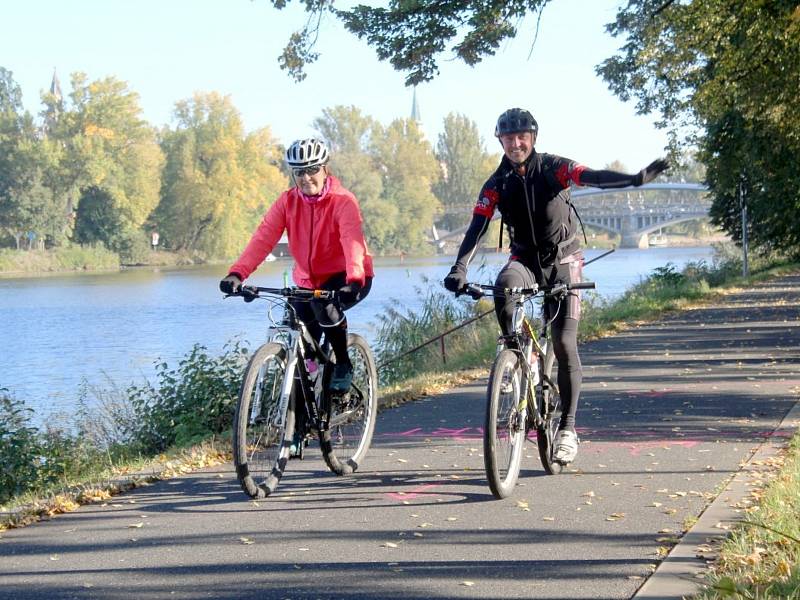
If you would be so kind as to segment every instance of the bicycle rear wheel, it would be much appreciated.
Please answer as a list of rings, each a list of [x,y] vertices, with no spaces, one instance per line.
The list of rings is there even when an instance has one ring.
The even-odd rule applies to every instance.
[[[330,413],[329,428],[320,434],[321,447],[324,459],[330,470],[339,475],[351,474],[359,468],[370,446],[374,430],[377,413],[377,372],[373,355],[367,343],[360,335],[350,333],[348,337],[348,354],[354,368],[353,379],[349,392],[343,395],[329,396]]]
[[[519,475],[523,448],[526,435],[526,409],[523,403],[520,411],[523,381],[522,371],[519,366],[519,358],[517,353],[507,349],[501,351],[496,358],[490,375],[484,431],[484,460],[488,483],[493,495],[499,499],[505,498],[513,491]]]
[[[260,347],[253,355],[247,365],[239,393],[233,428],[233,454],[237,477],[244,492],[252,498],[264,498],[275,490],[286,466],[295,425],[294,396],[290,397],[289,404],[281,426],[280,403],[281,390],[286,373],[286,348],[279,344],[267,343]]]
[[[538,408],[542,417],[537,428],[537,443],[542,464],[548,474],[554,475],[562,473],[563,465],[553,459],[555,438],[559,427],[562,409],[561,400],[557,384],[553,378],[552,373],[555,358],[551,342],[541,367],[541,394]]]

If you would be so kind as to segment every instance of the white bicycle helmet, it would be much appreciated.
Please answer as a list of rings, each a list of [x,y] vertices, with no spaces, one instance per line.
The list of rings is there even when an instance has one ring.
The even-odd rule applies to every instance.
[[[327,146],[324,141],[314,138],[297,140],[290,145],[286,152],[286,163],[291,168],[305,168],[326,165],[329,159],[329,152]]]

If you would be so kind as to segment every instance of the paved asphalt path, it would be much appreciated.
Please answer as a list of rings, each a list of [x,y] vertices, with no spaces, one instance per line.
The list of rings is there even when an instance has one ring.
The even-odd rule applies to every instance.
[[[582,347],[586,386],[578,417],[583,444],[573,468],[559,476],[544,476],[534,444],[529,445],[516,495],[503,501],[493,500],[484,478],[481,435],[484,406],[483,381],[380,413],[372,450],[362,472],[345,479],[329,474],[315,449],[302,461],[292,461],[275,497],[255,503],[241,494],[231,466],[221,466],[137,489],[103,505],[92,505],[22,529],[6,531],[0,539],[0,598],[152,599],[157,598],[361,599],[446,598],[629,599],[652,571],[663,548],[696,517],[737,469],[772,432],[796,401],[800,384],[800,276],[792,276],[729,295],[712,307],[686,311]]]

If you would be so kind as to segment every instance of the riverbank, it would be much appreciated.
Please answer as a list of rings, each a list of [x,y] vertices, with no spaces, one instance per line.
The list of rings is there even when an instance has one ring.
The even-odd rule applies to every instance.
[[[138,262],[134,264],[123,263],[117,254],[106,249],[100,245],[96,246],[71,244],[62,247],[46,250],[28,250],[0,249],[0,277],[7,278],[30,276],[62,275],[70,273],[110,272],[139,268],[167,268],[219,264],[230,265],[235,258],[211,259],[185,252],[175,252],[163,250],[150,250],[142,254]],[[685,248],[710,246],[714,244],[730,241],[724,236],[691,237],[684,235],[670,235],[664,237],[667,242],[665,246]],[[587,249],[608,249],[618,246],[618,239],[603,233],[589,235],[586,245]],[[435,254],[433,247],[428,255],[411,255],[407,254],[380,256],[375,258],[398,258],[402,260],[423,256],[430,256]],[[457,244],[447,249],[454,254],[457,250]]]
[[[712,305],[716,306],[720,304],[725,306],[725,311],[722,313],[729,316],[725,317],[719,317],[720,310],[713,311],[717,314],[717,319],[721,318],[725,319],[724,323],[733,329],[737,329],[739,332],[743,332],[745,327],[748,327],[749,325],[740,321],[738,317],[742,317],[749,319],[749,313],[744,312],[744,305],[740,303],[739,298],[743,295],[741,294],[733,293],[730,288],[723,287],[713,290],[708,290],[725,297],[719,302],[714,301]],[[163,457],[162,469],[164,473],[163,478],[170,477],[183,471],[189,471],[195,468],[209,464],[208,460],[223,461],[227,460],[225,453],[221,449],[220,447],[216,448],[216,456],[209,455],[208,451],[209,447],[207,446],[205,450],[198,450],[194,457],[187,454],[185,458],[187,461],[185,465],[181,465],[180,463],[174,461],[170,458]],[[666,428],[667,430],[674,425],[682,425],[691,421],[701,414],[708,418],[708,416],[698,407],[699,412],[697,411],[690,411],[690,409],[686,407],[686,403],[681,404],[680,399],[675,402],[675,412],[673,416],[671,408],[665,411],[665,413],[669,418],[660,419],[663,421],[677,421],[675,422],[661,425],[662,428]],[[732,559],[739,564],[747,561],[747,556],[754,556],[759,559],[760,563],[758,564],[765,564],[769,561],[766,560],[767,556],[757,548],[772,548],[773,546],[780,547],[791,550],[791,544],[781,544],[778,542],[773,540],[769,546],[762,543],[757,542],[755,547],[745,555],[739,554],[740,550],[736,549]],[[669,348],[673,348],[672,352],[667,352],[666,355],[668,358],[664,358],[660,359],[663,363],[675,364],[670,361],[676,360],[685,360],[685,363],[694,368],[699,363],[697,362],[703,360],[703,356],[697,356],[695,351],[690,351],[688,354],[684,353],[683,359],[679,359],[678,356],[680,353],[679,349],[683,347],[678,339],[678,344],[672,339],[671,343],[666,346]],[[110,504],[115,501],[109,500],[108,492],[102,493],[103,490],[92,489],[83,494],[82,501],[90,501],[93,497],[97,503],[98,501]],[[698,332],[705,331],[701,329],[697,330],[697,324],[699,323],[701,327],[706,324],[706,329],[710,329],[714,332],[709,336],[712,344],[715,338],[718,342],[720,338],[713,335],[719,333],[719,329],[711,327],[709,322],[703,319],[698,322],[696,318],[691,322],[689,327]],[[775,298],[770,291],[774,288],[771,286],[759,286],[761,292],[757,292],[760,302],[767,302],[771,308],[775,302],[770,302],[770,300]],[[734,377],[729,377],[726,383],[729,386],[734,385],[740,376],[743,382],[745,378],[741,371],[736,371],[736,353],[734,353],[732,361],[728,361],[728,365],[733,365],[729,368],[733,369],[733,373]],[[782,511],[782,515],[787,516],[787,508],[792,500],[791,495],[790,495],[778,500],[772,500],[771,502]],[[795,574],[797,565],[794,559],[790,553],[785,563],[777,562],[777,564],[784,564],[782,568],[786,569],[788,566],[788,570]],[[776,321],[779,327],[783,318],[788,315],[790,319],[793,319],[792,314],[792,304],[787,304],[782,307],[783,314],[782,318]],[[711,386],[714,381],[710,381],[704,373],[705,369],[700,368],[698,373],[693,376],[704,380],[704,385]],[[673,542],[666,538],[679,538],[681,534],[679,529],[677,530],[673,529],[673,532],[663,540],[658,540],[661,542],[668,545]],[[674,281],[676,279],[674,275],[668,271],[662,273],[658,280],[663,281]],[[645,465],[649,464],[650,468],[643,470],[652,471],[659,471],[670,472],[666,467],[656,468],[652,468],[652,465],[655,465],[659,463],[654,463],[644,462]],[[755,383],[755,378],[748,377],[746,378],[748,382],[752,379],[753,381],[752,385],[756,388],[761,388],[764,382],[760,380],[760,372],[759,377],[758,384]],[[716,392],[717,398],[722,400],[722,404],[727,404],[726,399],[726,392]],[[232,476],[229,468],[224,468],[220,471],[229,475],[224,475],[229,481],[232,477]],[[651,481],[652,485],[648,485],[653,493],[655,493],[656,488],[667,487],[663,485],[657,485]],[[610,398],[619,392],[609,393],[608,402],[614,401],[613,404],[616,404],[617,398]],[[705,302],[704,298],[706,299],[709,297],[706,295],[698,301],[689,299],[692,304],[697,304],[701,302]],[[742,281],[742,287],[747,287],[749,288],[753,280],[746,281]],[[707,359],[710,359],[713,363],[716,371],[717,364],[714,357],[708,355]],[[754,509],[750,514],[754,518],[761,514],[760,512]],[[606,377],[604,373],[599,379],[601,381],[607,381],[610,383],[611,379]],[[702,470],[702,465],[707,464],[717,464],[715,463],[710,463],[708,459],[703,458],[706,462],[701,463],[700,473]],[[721,434],[715,433],[708,434],[710,440],[718,436]],[[689,392],[693,394],[690,398],[699,397],[703,395],[696,392]],[[631,416],[626,418],[629,419],[633,422],[637,422],[638,417]],[[69,505],[62,499],[62,504],[61,508],[69,508]],[[671,322],[677,322],[684,323],[680,320],[684,317],[680,316],[675,319]],[[764,356],[767,354],[764,350],[758,352],[757,356]],[[661,348],[656,354],[662,357],[664,348]],[[794,535],[792,528],[784,531],[790,535]],[[622,412],[622,414],[631,414],[639,411],[626,411],[628,410]],[[723,344],[721,347],[733,351],[727,344]],[[594,375],[595,385],[598,385],[598,376]],[[760,394],[769,396],[770,392],[766,392],[762,390]],[[763,273],[757,279],[764,279],[767,275]],[[671,380],[669,384],[665,381],[662,385],[675,385]],[[594,401],[591,403],[596,407],[591,410],[597,410],[598,406]],[[661,331],[656,327],[650,327],[650,331],[655,330]],[[651,342],[647,345],[652,345],[653,338],[646,338]],[[780,359],[776,357],[776,359],[771,362],[775,363],[775,360],[780,364]],[[687,415],[684,417],[678,417],[674,415],[685,414]],[[708,431],[716,432],[720,430],[717,429],[709,429]],[[634,468],[634,472],[640,473],[643,471]],[[747,338],[747,336],[737,336],[737,339]],[[750,363],[750,368],[760,369],[758,366],[754,367]],[[699,488],[695,487],[699,484],[691,484],[695,490]],[[635,329],[631,329],[631,331],[637,331],[641,328],[637,327]],[[745,339],[742,347],[747,346],[747,343]],[[715,427],[719,427],[719,426],[710,421],[710,423]],[[788,492],[791,494],[793,488],[789,487]],[[742,431],[749,431],[745,425]],[[684,370],[676,367],[677,371],[681,372]],[[700,427],[699,431],[705,431],[704,427]],[[630,349],[629,352],[636,352],[636,349]],[[702,338],[706,337],[701,335],[701,338],[695,339],[695,342]],[[760,328],[754,327],[754,331],[760,330]],[[683,385],[692,385],[684,381]],[[597,439],[593,441],[597,441],[600,446],[601,441]],[[677,489],[688,489],[688,487],[681,488],[679,486]],[[777,479],[782,480],[783,476],[779,476]],[[671,353],[675,358],[669,358]],[[660,370],[658,372],[666,373],[666,371]],[[608,463],[607,457],[603,462]],[[666,501],[658,498],[659,502]],[[764,338],[762,337],[760,342],[764,342]],[[655,401],[660,403],[662,399],[660,399]],[[652,478],[652,472],[648,478],[648,479]],[[781,271],[772,271],[773,274]],[[741,357],[743,361],[748,359]],[[485,371],[483,371],[483,377],[485,377]],[[684,421],[684,423],[678,423],[678,421]],[[592,444],[590,448],[594,448],[594,444]],[[678,450],[675,447],[673,453]],[[691,370],[690,369],[686,369],[687,373]],[[723,471],[718,468],[719,473]],[[744,575],[743,577],[749,577],[749,575]],[[659,338],[659,342],[664,341]],[[614,373],[613,368],[610,373]],[[587,451],[590,449],[587,445]],[[654,459],[645,459],[647,461]],[[798,521],[795,517],[795,523]],[[779,305],[784,303],[778,302]],[[588,354],[592,353],[587,350]],[[596,415],[593,411],[591,414]],[[654,507],[659,505],[653,504]],[[786,596],[777,596],[780,597],[788,597]],[[796,266],[792,269],[796,270]],[[691,277],[690,273],[687,277]],[[609,342],[613,344],[613,340]],[[684,434],[676,434],[680,436]],[[619,340],[616,341],[619,345]],[[772,557],[771,552],[769,557]],[[715,355],[719,353],[714,352]],[[719,325],[719,321],[716,321]],[[748,372],[744,374],[750,374]],[[752,384],[748,384],[749,387]],[[651,400],[652,403],[655,400]],[[667,460],[665,458],[661,460]],[[736,464],[734,460],[734,466]],[[690,484],[684,484],[688,486]],[[758,498],[754,498],[756,501]],[[644,327],[647,328],[646,324]]]
[[[17,414],[16,420],[0,422],[0,429],[24,431],[30,454],[56,451],[63,460],[59,470],[40,477],[41,486],[29,475],[25,477],[31,491],[50,489],[49,481],[79,483],[82,476],[91,473],[90,479],[112,475],[132,459],[160,454],[168,447],[185,448],[198,441],[224,432],[228,426],[227,416],[232,410],[242,362],[247,351],[234,346],[218,356],[197,345],[174,369],[165,362],[160,366],[154,381],[123,389],[93,390],[94,402],[81,401],[80,418],[75,427],[84,434],[80,441],[93,441],[94,445],[114,449],[115,455],[94,451],[92,444],[81,444],[68,432],[52,429],[40,433],[30,422],[31,408],[21,401],[9,402],[5,414]],[[740,282],[736,266],[712,268],[695,264],[681,273],[670,267],[658,268],[652,275],[613,301],[591,298],[586,301],[580,336],[584,340],[611,334],[628,323],[653,318],[664,312],[713,298],[721,286]],[[408,359],[382,368],[383,383],[382,396],[387,406],[436,392],[459,383],[484,376],[493,354],[496,325],[491,318],[485,318],[447,338],[447,365],[442,364],[440,347],[436,344]],[[453,299],[435,286],[428,289],[419,309],[412,315],[386,314],[376,342],[379,364],[483,310],[478,306]],[[760,273],[761,278],[777,271],[773,269]],[[201,419],[197,415],[214,416],[211,421]],[[88,466],[99,459],[100,465]]]

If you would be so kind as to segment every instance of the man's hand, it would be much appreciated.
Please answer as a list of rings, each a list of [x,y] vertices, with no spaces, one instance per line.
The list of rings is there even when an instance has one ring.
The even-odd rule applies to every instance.
[[[466,283],[466,268],[456,263],[451,269],[449,273],[445,278],[443,282],[444,285],[447,290],[458,295],[464,287]]]
[[[637,174],[635,186],[639,186],[650,182],[669,167],[668,161],[664,159],[657,159],[651,163]]]
[[[337,295],[341,303],[353,303],[357,301],[359,292],[360,292],[363,286],[357,281],[353,281],[339,288]]]
[[[242,281],[236,274],[230,274],[222,279],[219,284],[219,287],[222,292],[226,294],[234,294],[238,293],[241,289]]]

